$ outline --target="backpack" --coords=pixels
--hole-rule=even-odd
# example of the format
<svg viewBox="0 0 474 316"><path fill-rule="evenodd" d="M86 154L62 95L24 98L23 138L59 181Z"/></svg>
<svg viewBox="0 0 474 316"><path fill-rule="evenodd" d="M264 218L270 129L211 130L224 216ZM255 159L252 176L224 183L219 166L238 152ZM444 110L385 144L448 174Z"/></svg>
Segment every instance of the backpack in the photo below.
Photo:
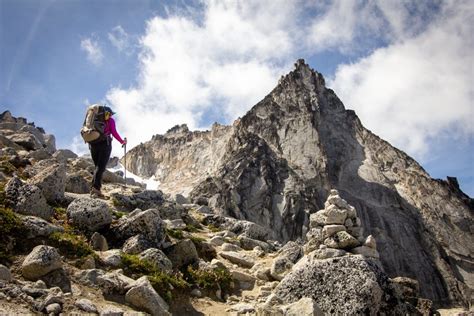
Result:
<svg viewBox="0 0 474 316"><path fill-rule="evenodd" d="M81 135L86 143L97 143L104 140L107 138L104 133L105 125L106 125L105 118L105 110L103 105L95 104L88 107L83 125L81 129Z"/></svg>

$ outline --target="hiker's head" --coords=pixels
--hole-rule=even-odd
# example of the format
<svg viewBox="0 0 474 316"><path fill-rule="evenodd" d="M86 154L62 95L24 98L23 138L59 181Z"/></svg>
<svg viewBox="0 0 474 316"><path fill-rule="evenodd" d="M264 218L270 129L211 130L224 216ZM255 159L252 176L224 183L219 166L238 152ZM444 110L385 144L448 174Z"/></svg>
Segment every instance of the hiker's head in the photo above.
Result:
<svg viewBox="0 0 474 316"><path fill-rule="evenodd" d="M105 118L106 120L110 118L114 113L115 115L115 113L110 107L106 106L104 108L105 114Z"/></svg>

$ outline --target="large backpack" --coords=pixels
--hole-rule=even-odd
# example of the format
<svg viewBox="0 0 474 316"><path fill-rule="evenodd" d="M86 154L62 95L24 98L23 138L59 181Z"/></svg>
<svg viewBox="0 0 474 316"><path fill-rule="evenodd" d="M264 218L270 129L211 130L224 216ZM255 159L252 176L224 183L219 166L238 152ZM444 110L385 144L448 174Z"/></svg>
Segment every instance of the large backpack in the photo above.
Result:
<svg viewBox="0 0 474 316"><path fill-rule="evenodd" d="M81 135L86 143L96 143L105 140L106 138L104 131L106 123L105 120L105 110L103 105L95 104L88 107L83 125L81 129Z"/></svg>

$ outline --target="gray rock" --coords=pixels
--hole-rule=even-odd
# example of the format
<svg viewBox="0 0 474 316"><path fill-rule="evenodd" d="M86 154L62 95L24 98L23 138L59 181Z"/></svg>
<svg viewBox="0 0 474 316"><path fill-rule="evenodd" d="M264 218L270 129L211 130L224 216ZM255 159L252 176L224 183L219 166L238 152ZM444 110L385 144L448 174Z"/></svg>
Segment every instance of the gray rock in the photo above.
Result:
<svg viewBox="0 0 474 316"><path fill-rule="evenodd" d="M43 219L35 216L23 216L21 218L23 226L25 230L25 237L28 239L33 239L39 237L47 237L55 232L63 232L65 228L58 226L54 225Z"/></svg>
<svg viewBox="0 0 474 316"><path fill-rule="evenodd" d="M239 303L234 305L229 309L232 311L236 312L238 316L239 315L247 315L255 312L255 308L253 305L246 303Z"/></svg>
<svg viewBox="0 0 474 316"><path fill-rule="evenodd" d="M288 257L284 256L282 257L278 257L274 259L270 270L270 274L273 279L280 281L284 278L284 276L290 272L293 266L293 263Z"/></svg>
<svg viewBox="0 0 474 316"><path fill-rule="evenodd" d="M97 313L98 311L96 306L90 300L82 298L77 300L74 305L83 311L90 313Z"/></svg>
<svg viewBox="0 0 474 316"><path fill-rule="evenodd" d="M345 231L340 231L335 234L329 238L325 239L324 244L329 247L339 249L350 249L356 247L360 245L359 241L353 237L348 233Z"/></svg>
<svg viewBox="0 0 474 316"><path fill-rule="evenodd" d="M112 222L112 217L110 208L106 202L98 199L85 198L81 198L73 201L67 208L67 217L69 222L74 226L86 231L96 231L108 225Z"/></svg>
<svg viewBox="0 0 474 316"><path fill-rule="evenodd" d="M142 259L146 260L153 264L160 270L167 272L171 271L172 269L173 264L172 263L168 258L161 250L154 248L150 248L140 253L139 258Z"/></svg>
<svg viewBox="0 0 474 316"><path fill-rule="evenodd" d="M217 254L219 255L233 263L234 263L242 267L249 268L251 268L255 263L255 259L247 255L238 252L230 251L222 251Z"/></svg>
<svg viewBox="0 0 474 316"><path fill-rule="evenodd" d="M244 235L239 237L240 245L243 249L248 250L252 250L256 247L258 246L262 248L265 252L271 252L273 249L273 247L267 243L266 242L250 238Z"/></svg>
<svg viewBox="0 0 474 316"><path fill-rule="evenodd" d="M103 264L109 267L117 267L121 266L122 261L121 258L121 254L122 254L121 250L117 249L111 249L111 250L100 252L98 254L100 259Z"/></svg>
<svg viewBox="0 0 474 316"><path fill-rule="evenodd" d="M179 204L183 205L185 204L189 204L189 200L181 194L176 194L174 197L174 201Z"/></svg>
<svg viewBox="0 0 474 316"><path fill-rule="evenodd" d="M100 315L101 316L122 316L124 315L124 311L121 309L115 306L107 305L101 310Z"/></svg>
<svg viewBox="0 0 474 316"><path fill-rule="evenodd" d="M178 240L175 244L174 244L169 247L164 249L164 252L169 259L172 263L174 267L179 268L189 264L195 263L199 260L199 256L195 246L193 242L190 239Z"/></svg>
<svg viewBox="0 0 474 316"><path fill-rule="evenodd" d="M49 289L47 296L43 299L39 306L39 311L43 311L46 310L47 306L51 305L52 304L56 304L60 305L60 309L64 302L64 297L63 293L60 288L56 287L52 287L54 288ZM61 311L61 310L62 309L58 310Z"/></svg>
<svg viewBox="0 0 474 316"><path fill-rule="evenodd" d="M14 177L5 185L5 201L6 205L12 208L15 212L26 215L37 216L47 220L53 216L54 212L48 204L41 191L37 186L23 183L19 178Z"/></svg>
<svg viewBox="0 0 474 316"><path fill-rule="evenodd" d="M223 245L225 241L223 237L219 236L215 236L210 239L209 243L215 246L219 246Z"/></svg>
<svg viewBox="0 0 474 316"><path fill-rule="evenodd" d="M205 205L201 205L203 206L199 206L196 210L197 212L206 214L210 214L212 213L211 209L207 206Z"/></svg>
<svg viewBox="0 0 474 316"><path fill-rule="evenodd" d="M138 254L147 249L151 247L151 245L149 241L142 235L138 234L126 240L122 248L122 252L129 254Z"/></svg>
<svg viewBox="0 0 474 316"><path fill-rule="evenodd" d="M40 149L43 147L39 140L32 134L31 134L27 132L19 132L11 135L7 135L6 137L13 142L21 146L27 150L35 150Z"/></svg>
<svg viewBox="0 0 474 316"><path fill-rule="evenodd" d="M51 154L45 149L37 149L39 150L30 151L26 157L35 161L38 161L51 158Z"/></svg>
<svg viewBox="0 0 474 316"><path fill-rule="evenodd" d="M182 230L186 228L186 223L181 219L175 219L173 220L164 220L165 224L166 222L166 227L169 229L177 229Z"/></svg>
<svg viewBox="0 0 474 316"><path fill-rule="evenodd" d="M61 269L57 269L50 272L45 275L41 276L41 280L43 280L47 286L49 288L53 287L57 287L61 289L61 291L65 293L72 292L70 279L68 275L64 270L65 269L59 268Z"/></svg>
<svg viewBox="0 0 474 316"><path fill-rule="evenodd" d="M228 243L224 243L223 245L222 243L221 250L224 251L230 251L237 252L242 250L243 249L239 246L234 244Z"/></svg>
<svg viewBox="0 0 474 316"><path fill-rule="evenodd" d="M280 283L275 290L275 294L282 299L284 303L293 303L304 297L312 298L324 313L329 313L353 315L360 314L369 314L373 315L385 312L395 312L397 301L391 294L388 278L383 272L378 265L370 261L365 260L360 256L347 256L323 260L316 260L309 258L298 263L294 268Z"/></svg>
<svg viewBox="0 0 474 316"><path fill-rule="evenodd" d="M305 298L302 298L298 301L287 306L285 310L285 316L323 316L325 315L317 305L315 301L311 298L307 297L303 297Z"/></svg>
<svg viewBox="0 0 474 316"><path fill-rule="evenodd" d="M138 234L141 234L150 244L150 246L160 248L166 235L164 224L160 216L160 212L155 209L150 209L145 211L137 213L127 217L122 217L117 224L117 225L112 228L115 235L118 240L125 240Z"/></svg>
<svg viewBox="0 0 474 316"><path fill-rule="evenodd" d="M144 190L141 192L135 193L131 195L128 195L116 192L111 194L111 197L115 204L118 209L126 211L131 211L137 208L145 210L160 207L164 202L163 194L161 191L149 190Z"/></svg>
<svg viewBox="0 0 474 316"><path fill-rule="evenodd" d="M124 275L121 270L115 270L102 275L98 275L96 279L97 285L102 289L103 293L108 294L121 294L119 295L125 294L130 287L136 282L132 279Z"/></svg>
<svg viewBox="0 0 474 316"><path fill-rule="evenodd" d="M344 225L325 225L323 228L322 233L324 238L327 238L332 236L336 233L340 231L345 231L346 229Z"/></svg>
<svg viewBox="0 0 474 316"><path fill-rule="evenodd" d="M364 246L371 248L375 250L377 249L376 245L376 241L374 237L371 235L369 235L366 239L364 243Z"/></svg>
<svg viewBox="0 0 474 316"><path fill-rule="evenodd" d="M5 266L0 264L0 281L4 281L9 282L12 280L12 276L10 270L6 267Z"/></svg>
<svg viewBox="0 0 474 316"><path fill-rule="evenodd" d="M102 251L107 251L108 249L108 244L106 239L104 236L97 232L94 232L91 237L90 243L92 248L95 250Z"/></svg>
<svg viewBox="0 0 474 316"><path fill-rule="evenodd" d="M98 284L97 278L104 275L106 273L102 270L98 269L88 269L86 270L81 270L75 274L75 278L79 283L90 286L97 286Z"/></svg>
<svg viewBox="0 0 474 316"><path fill-rule="evenodd" d="M361 247L356 247L350 250L351 253L355 254L359 254L369 258L373 258L378 259L380 258L380 256L376 249L370 247L364 246L359 246Z"/></svg>
<svg viewBox="0 0 474 316"><path fill-rule="evenodd" d="M303 247L296 243L296 242L291 241L287 243L278 251L278 256L281 257L286 257L293 263L295 263L304 255L303 251Z"/></svg>
<svg viewBox="0 0 474 316"><path fill-rule="evenodd" d="M271 232L266 228L262 227L262 226L252 222L246 221L238 221L231 227L230 231L238 235L243 234L247 237L253 239L264 241L268 240L271 235Z"/></svg>
<svg viewBox="0 0 474 316"><path fill-rule="evenodd" d="M156 292L151 285L146 276L144 276L133 283L132 287L127 292L125 295L125 300L130 304L136 308L140 310L146 311L152 315L156 315L160 316L165 315L171 315L168 311L169 307L167 303Z"/></svg>
<svg viewBox="0 0 474 316"><path fill-rule="evenodd" d="M66 178L65 192L68 192L80 194L85 194L90 192L90 184L86 179L85 181L84 177L78 174L68 174Z"/></svg>
<svg viewBox="0 0 474 316"><path fill-rule="evenodd" d="M65 162L69 159L74 159L78 157L75 153L68 149L58 149L53 153L53 157L57 159L59 161Z"/></svg>
<svg viewBox="0 0 474 316"><path fill-rule="evenodd" d="M60 255L55 248L49 246L41 245L40 246L36 246L24 260L21 266L22 275L29 280L36 280L52 271L62 268L62 264Z"/></svg>
<svg viewBox="0 0 474 316"><path fill-rule="evenodd" d="M62 308L60 304L56 303L53 303L46 306L46 313L51 314L57 315L58 314L62 311Z"/></svg>
<svg viewBox="0 0 474 316"><path fill-rule="evenodd" d="M308 254L308 256L312 256L316 259L321 259L319 260L325 259L339 257L344 256L347 252L341 249L327 248L320 248ZM353 248L356 249L358 248Z"/></svg>
<svg viewBox="0 0 474 316"><path fill-rule="evenodd" d="M31 184L38 186L41 190L44 196L48 202L53 203L60 201L64 198L64 194L66 185L66 168L64 164L54 164L40 172L32 178L27 181Z"/></svg>

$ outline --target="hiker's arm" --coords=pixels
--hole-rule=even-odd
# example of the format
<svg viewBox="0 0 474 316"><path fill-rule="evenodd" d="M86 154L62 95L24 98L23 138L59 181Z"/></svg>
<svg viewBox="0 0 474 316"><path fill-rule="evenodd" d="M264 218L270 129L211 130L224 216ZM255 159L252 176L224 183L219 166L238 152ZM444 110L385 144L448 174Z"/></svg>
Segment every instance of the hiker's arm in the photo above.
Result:
<svg viewBox="0 0 474 316"><path fill-rule="evenodd" d="M120 136L116 130L115 121L112 119L110 119L110 131L114 138L122 144L124 143L124 141Z"/></svg>

